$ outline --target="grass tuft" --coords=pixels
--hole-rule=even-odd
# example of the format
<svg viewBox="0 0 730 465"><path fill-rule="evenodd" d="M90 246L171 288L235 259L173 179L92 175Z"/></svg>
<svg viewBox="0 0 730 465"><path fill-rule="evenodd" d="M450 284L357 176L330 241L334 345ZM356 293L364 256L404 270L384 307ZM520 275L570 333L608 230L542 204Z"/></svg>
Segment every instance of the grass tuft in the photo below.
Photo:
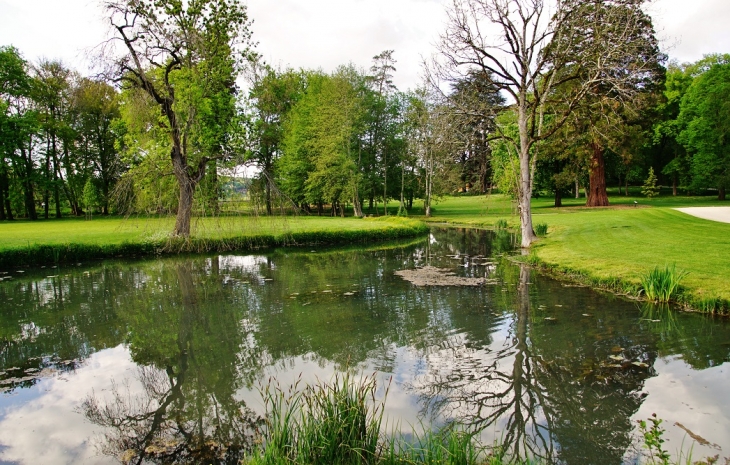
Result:
<svg viewBox="0 0 730 465"><path fill-rule="evenodd" d="M641 278L642 292L648 300L661 303L669 302L679 291L681 280L689 274L686 272L677 270L676 265L672 265L672 267L666 266L662 269L656 267Z"/></svg>
<svg viewBox="0 0 730 465"><path fill-rule="evenodd" d="M534 225L534 231L536 235L542 237L547 235L548 231L548 225L545 223L538 223Z"/></svg>

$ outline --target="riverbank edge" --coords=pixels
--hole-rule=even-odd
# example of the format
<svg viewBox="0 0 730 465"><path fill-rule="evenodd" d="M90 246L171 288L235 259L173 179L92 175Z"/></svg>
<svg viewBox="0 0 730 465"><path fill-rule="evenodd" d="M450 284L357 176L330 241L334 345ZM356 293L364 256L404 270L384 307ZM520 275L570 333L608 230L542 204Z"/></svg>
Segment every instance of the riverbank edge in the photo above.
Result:
<svg viewBox="0 0 730 465"><path fill-rule="evenodd" d="M514 260L527 264L545 274L561 281L582 285L598 290L606 291L618 296L640 301L646 301L641 296L642 287L638 282L617 276L599 277L591 274L588 270L572 268L553 262L548 262L539 257L539 249L546 246L538 242L534 244L527 255L515 255ZM693 289L681 285L678 295L670 302L680 306L683 311L723 316L730 316L730 301L716 296L700 298L693 294ZM432 225L441 225L447 227L456 227L494 230L495 221L473 222L460 222L446 218L430 218L425 221ZM514 232L519 234L519 230L514 229L514 224L510 224L510 229Z"/></svg>
<svg viewBox="0 0 730 465"><path fill-rule="evenodd" d="M615 276L605 277L598 277L585 270L572 268L555 263L545 261L532 249L529 255L517 258L543 273L560 280L590 287L596 289L610 292L616 295L639 301L648 301L641 297L642 288L640 284L632 280ZM715 296L700 298L693 294L693 289L685 286L680 286L679 293L669 302L679 306L683 311L722 316L730 316L730 301Z"/></svg>
<svg viewBox="0 0 730 465"><path fill-rule="evenodd" d="M417 220L393 217L382 217L361 220L382 223L382 227L366 229L338 230L315 229L311 230L278 234L261 234L234 236L221 238L194 237L186 238L169 238L158 240L127 241L115 244L91 244L77 243L55 244L35 244L23 247L0 250L0 267L16 267L71 263L89 260L119 258L135 258L192 253L216 253L257 250L278 247L303 247L369 243L420 236L428 233L429 229L428 224Z"/></svg>

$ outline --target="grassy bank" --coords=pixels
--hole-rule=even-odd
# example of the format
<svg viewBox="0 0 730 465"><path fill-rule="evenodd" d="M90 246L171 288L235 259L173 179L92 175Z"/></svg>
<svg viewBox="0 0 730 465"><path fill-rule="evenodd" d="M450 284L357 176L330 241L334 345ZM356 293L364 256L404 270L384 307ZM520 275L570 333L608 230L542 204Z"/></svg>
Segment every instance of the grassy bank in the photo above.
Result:
<svg viewBox="0 0 730 465"><path fill-rule="evenodd" d="M417 236L426 232L428 228L420 221L395 217L358 219L351 218L301 217L223 217L199 219L195 222L191 239L170 239L174 218L100 218L89 221L78 219L48 220L35 222L23 221L0 223L0 267L72 262L91 259L196 252L220 252L282 246L350 244Z"/></svg>
<svg viewBox="0 0 730 465"><path fill-rule="evenodd" d="M696 310L727 313L730 300L730 259L730 225L696 218L674 210L676 207L729 205L710 197L665 196L649 200L643 197L612 195L610 199L612 206L605 208L585 208L585 200L565 199L563 208L553 208L551 199L534 199L533 204L533 222L548 224L548 234L535 245L531 254L531 262L583 282L621 292L637 293L640 287L640 278L657 266L676 265L677 269L688 273L682 282L682 290L677 300ZM499 219L506 218L512 227L520 225L511 201L503 196L446 198L436 206L434 216L429 221L492 227Z"/></svg>

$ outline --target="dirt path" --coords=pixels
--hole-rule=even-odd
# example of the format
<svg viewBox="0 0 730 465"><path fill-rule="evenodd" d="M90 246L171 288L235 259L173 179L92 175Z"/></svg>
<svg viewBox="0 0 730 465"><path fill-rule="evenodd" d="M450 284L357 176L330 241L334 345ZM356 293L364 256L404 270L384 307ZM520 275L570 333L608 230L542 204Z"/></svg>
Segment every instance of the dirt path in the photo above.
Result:
<svg viewBox="0 0 730 465"><path fill-rule="evenodd" d="M678 211L700 218L708 220L726 223L730 223L730 207L693 207L689 208L677 208Z"/></svg>

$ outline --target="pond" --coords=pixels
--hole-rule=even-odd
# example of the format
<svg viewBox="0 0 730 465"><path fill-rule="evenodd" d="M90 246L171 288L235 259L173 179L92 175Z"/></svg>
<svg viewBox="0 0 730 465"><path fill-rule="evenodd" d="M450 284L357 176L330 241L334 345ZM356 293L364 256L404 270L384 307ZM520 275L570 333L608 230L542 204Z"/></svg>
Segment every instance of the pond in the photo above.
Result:
<svg viewBox="0 0 730 465"><path fill-rule="evenodd" d="M104 464L145 458L145 463L234 462L249 445L263 407L259 389L275 381L282 387L328 380L344 370L377 377L381 397L387 391L386 414L389 424L407 432L457 422L478 433L483 444L503 443L511 455L567 464L636 464L641 450L636 421L655 414L664 420L666 447L671 453L692 448L693 457L730 456L730 325L728 320L675 312L555 281L505 259L515 244L510 233L451 228L433 230L428 238L363 248L274 250L259 254L176 257L144 261L110 261L53 268L0 271L0 463L45 464L81 463ZM456 277L483 279L478 286L416 286L394 272L428 265L452 271Z"/></svg>

